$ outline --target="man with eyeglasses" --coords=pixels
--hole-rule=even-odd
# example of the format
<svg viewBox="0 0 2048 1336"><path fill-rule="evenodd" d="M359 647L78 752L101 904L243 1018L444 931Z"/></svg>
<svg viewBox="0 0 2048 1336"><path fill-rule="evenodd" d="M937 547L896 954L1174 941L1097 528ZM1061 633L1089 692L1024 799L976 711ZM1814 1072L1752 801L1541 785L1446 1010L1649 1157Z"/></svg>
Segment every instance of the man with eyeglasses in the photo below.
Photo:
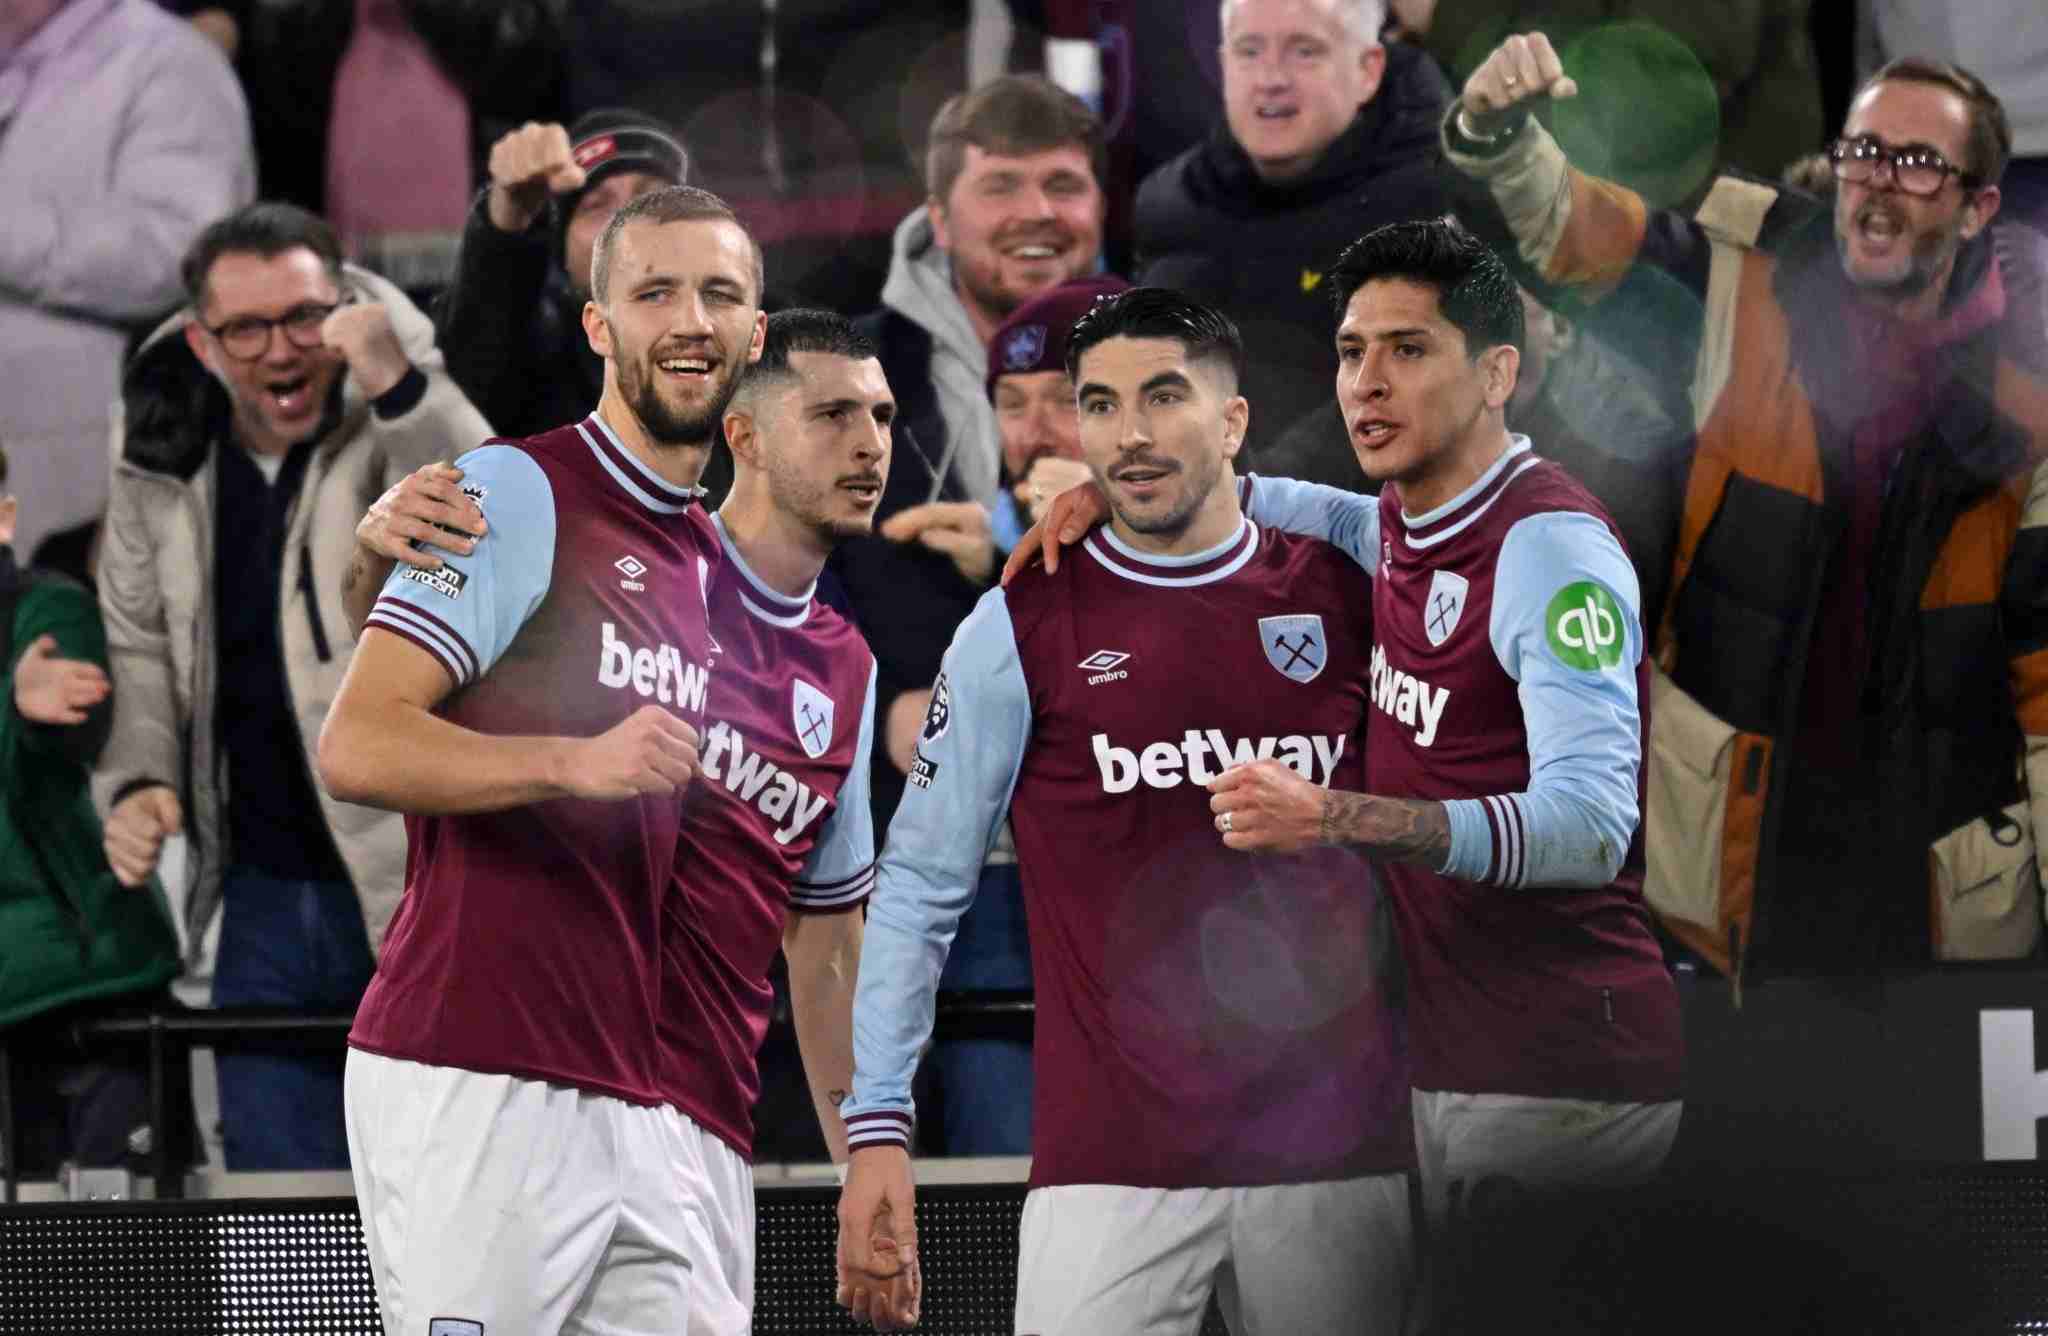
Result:
<svg viewBox="0 0 2048 1336"><path fill-rule="evenodd" d="M169 836L191 836L183 911L189 965L203 966L202 941L219 916L212 1002L352 1011L372 971L372 955L402 895L406 844L401 817L334 802L315 783L309 759L356 640L332 591L353 555L356 519L388 486L426 462L453 457L490 433L487 423L446 376L429 321L390 283L345 264L329 225L292 205L258 202L211 224L185 254L181 270L191 304L151 335L127 369L99 578L115 698L111 735L95 776L109 865L126 886L149 883ZM227 1168L238 1170L346 1169L340 1058L222 1053L218 1060Z"/></svg>
<svg viewBox="0 0 2048 1336"><path fill-rule="evenodd" d="M1647 810L1648 897L1675 939L1739 981L1746 970L1858 970L1944 958L2024 957L2036 948L2042 925L2036 852L2048 821L2048 469L2048 341L2044 241L2029 229L1995 223L2011 136L2003 106L1978 77L1950 64L1911 58L1888 63L1859 88L1829 159L1837 184L1831 217L1763 183L1721 179L1692 217L1648 209L1633 193L1574 169L1529 113L1540 100L1572 97L1578 88L1542 34L1510 37L1473 73L1444 127L1451 162L1486 183L1540 294L1566 297L1681 378L1694 399L1694 448L1665 608L1656 628Z"/></svg>

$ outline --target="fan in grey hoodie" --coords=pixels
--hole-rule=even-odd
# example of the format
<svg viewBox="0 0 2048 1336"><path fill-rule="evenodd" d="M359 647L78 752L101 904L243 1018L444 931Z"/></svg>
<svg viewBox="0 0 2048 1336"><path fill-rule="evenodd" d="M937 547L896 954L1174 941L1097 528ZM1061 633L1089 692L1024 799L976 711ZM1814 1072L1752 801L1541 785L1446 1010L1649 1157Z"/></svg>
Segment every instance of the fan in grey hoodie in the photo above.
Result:
<svg viewBox="0 0 2048 1336"><path fill-rule="evenodd" d="M1002 484L1000 442L986 387L988 341L1009 311L1055 285L1099 268L1104 206L1100 124L1085 104L1039 76L1004 76L950 100L933 120L926 166L927 202L898 225L882 308L857 323L875 342L898 406L888 484L877 514L877 536L842 543L831 563L879 665L874 790L878 828L893 814L930 687L952 633L991 580L996 562L988 512Z"/></svg>

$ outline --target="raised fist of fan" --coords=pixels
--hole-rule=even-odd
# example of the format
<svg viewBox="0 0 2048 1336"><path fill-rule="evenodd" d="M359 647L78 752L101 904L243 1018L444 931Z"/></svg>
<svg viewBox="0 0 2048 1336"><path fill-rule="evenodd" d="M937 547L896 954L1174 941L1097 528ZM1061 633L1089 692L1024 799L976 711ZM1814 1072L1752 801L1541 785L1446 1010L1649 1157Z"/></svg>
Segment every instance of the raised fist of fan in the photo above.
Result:
<svg viewBox="0 0 2048 1336"><path fill-rule="evenodd" d="M499 138L491 148L487 165L491 184L487 207L492 224L506 232L525 232L546 208L551 196L582 188L586 178L584 170L576 164L567 132L561 124L529 122Z"/></svg>
<svg viewBox="0 0 2048 1336"><path fill-rule="evenodd" d="M1576 96L1579 87L1565 72L1562 63L1548 38L1542 32L1508 36L1468 77L1460 98L1461 131L1477 138L1490 138L1527 115L1538 98L1564 99Z"/></svg>

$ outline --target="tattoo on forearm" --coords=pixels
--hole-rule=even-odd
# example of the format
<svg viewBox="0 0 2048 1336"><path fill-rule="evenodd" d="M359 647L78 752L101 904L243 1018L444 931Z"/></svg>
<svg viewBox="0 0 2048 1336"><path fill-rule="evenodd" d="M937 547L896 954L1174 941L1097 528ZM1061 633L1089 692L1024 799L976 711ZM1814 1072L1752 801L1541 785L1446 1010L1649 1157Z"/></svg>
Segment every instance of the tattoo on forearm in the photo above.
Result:
<svg viewBox="0 0 2048 1336"><path fill-rule="evenodd" d="M1325 796L1319 837L1324 844L1363 846L1367 853L1385 859L1440 868L1449 854L1450 835L1447 811L1441 802L1386 798L1362 793L1331 791Z"/></svg>
<svg viewBox="0 0 2048 1336"><path fill-rule="evenodd" d="M344 594L352 593L358 586L366 573L367 561L359 548L351 556L350 562L344 577L343 586Z"/></svg>
<svg viewBox="0 0 2048 1336"><path fill-rule="evenodd" d="M835 1107L841 1106L848 1097L848 1092L844 1090L834 1089L827 1092L828 1101Z"/></svg>

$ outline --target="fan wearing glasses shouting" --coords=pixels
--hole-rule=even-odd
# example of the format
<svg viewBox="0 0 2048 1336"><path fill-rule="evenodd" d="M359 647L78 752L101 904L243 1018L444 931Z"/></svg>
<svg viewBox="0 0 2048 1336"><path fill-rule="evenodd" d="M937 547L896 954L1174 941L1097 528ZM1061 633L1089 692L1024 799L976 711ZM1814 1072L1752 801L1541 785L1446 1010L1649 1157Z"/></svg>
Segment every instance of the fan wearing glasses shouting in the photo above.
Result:
<svg viewBox="0 0 2048 1336"><path fill-rule="evenodd" d="M2014 142L2004 106L1980 78L1950 63L1907 57L1887 63L1857 89L1829 160L1837 183L1830 213L1762 183L1721 178L1691 215L1649 209L1636 194L1574 167L1530 111L1574 94L1589 71L1567 69L1542 34L1509 37L1472 74L1443 124L1450 162L1485 185L1498 211L1470 210L1474 229L1507 227L1527 285L1546 301L1573 301L1590 326L1652 360L1673 398L1690 394L1694 432L1667 603L1653 637L1645 897L1683 948L1725 972L1872 969L1939 959L2028 956L2043 930L2036 856L2048 831L2048 470L2048 325L2043 237L2000 220L2000 180Z"/></svg>
<svg viewBox="0 0 2048 1336"><path fill-rule="evenodd" d="M114 693L112 733L94 774L109 867L125 886L148 886L170 836L189 836L180 884L190 956L218 920L213 1003L353 1010L372 971L372 955L402 894L406 844L401 817L335 802L316 785L309 759L356 639L332 594L353 556L355 520L390 484L431 460L454 458L490 434L488 425L446 375L429 320L391 283L346 263L327 223L290 205L260 202L210 224L181 261L189 305L146 339L125 371L99 577ZM223 1053L219 1068L227 1168L260 1171L347 1168L339 1057Z"/></svg>

